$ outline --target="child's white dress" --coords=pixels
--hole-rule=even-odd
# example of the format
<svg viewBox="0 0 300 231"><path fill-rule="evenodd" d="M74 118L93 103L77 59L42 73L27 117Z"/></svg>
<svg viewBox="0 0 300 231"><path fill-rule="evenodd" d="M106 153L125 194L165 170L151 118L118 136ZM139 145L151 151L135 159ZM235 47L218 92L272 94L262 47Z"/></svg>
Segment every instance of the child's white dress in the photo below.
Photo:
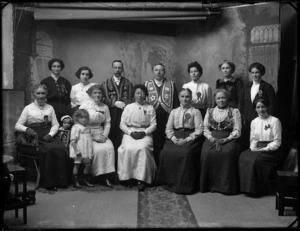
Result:
<svg viewBox="0 0 300 231"><path fill-rule="evenodd" d="M93 155L93 142L91 134L91 128L88 126L86 126L86 127L80 124L74 124L71 130L70 143L75 140L78 151L82 154L82 158L87 158L91 159ZM70 157L72 158L76 158L76 154L74 150L72 145L71 144L69 148L70 150Z"/></svg>

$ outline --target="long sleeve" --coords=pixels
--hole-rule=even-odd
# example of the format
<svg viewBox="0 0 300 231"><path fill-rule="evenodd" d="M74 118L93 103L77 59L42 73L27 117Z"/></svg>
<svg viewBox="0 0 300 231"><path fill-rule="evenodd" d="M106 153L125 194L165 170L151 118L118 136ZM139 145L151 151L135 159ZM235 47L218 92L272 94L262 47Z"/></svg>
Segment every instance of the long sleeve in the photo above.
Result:
<svg viewBox="0 0 300 231"><path fill-rule="evenodd" d="M174 135L174 108L170 113L166 126L165 133L168 139L171 139Z"/></svg>
<svg viewBox="0 0 300 231"><path fill-rule="evenodd" d="M25 107L22 112L15 126L15 130L21 132L25 132L28 127L25 126L26 122L27 124L28 112L28 107Z"/></svg>
<svg viewBox="0 0 300 231"><path fill-rule="evenodd" d="M110 131L111 125L111 119L109 109L107 106L108 105L105 105L106 110L105 111L105 115L106 119L105 121L103 135L107 137L108 137Z"/></svg>
<svg viewBox="0 0 300 231"><path fill-rule="evenodd" d="M156 113L154 108L152 106L152 111L150 115L150 126L145 129L145 131L146 135L150 135L151 134L155 131L157 126L156 117Z"/></svg>
<svg viewBox="0 0 300 231"><path fill-rule="evenodd" d="M234 122L233 125L233 129L231 133L230 134L227 139L229 139L230 140L239 138L241 134L241 115L238 109L233 109L233 118Z"/></svg>
<svg viewBox="0 0 300 231"><path fill-rule="evenodd" d="M180 103L179 100L178 93L175 83L172 83L174 87L173 103L173 105L172 109L179 107Z"/></svg>
<svg viewBox="0 0 300 231"><path fill-rule="evenodd" d="M213 107L213 99L212 88L209 86L208 85L207 92L207 108L209 108Z"/></svg>
<svg viewBox="0 0 300 231"><path fill-rule="evenodd" d="M269 143L265 149L267 151L272 151L276 150L280 147L282 138L282 129L280 121L277 119L274 123L273 127L272 128L272 133L274 138L272 142Z"/></svg>
<svg viewBox="0 0 300 231"><path fill-rule="evenodd" d="M269 101L270 105L268 109L269 109L269 114L274 116L275 114L275 93L274 89L271 84L268 84L266 88L267 92L266 93L268 101Z"/></svg>
<svg viewBox="0 0 300 231"><path fill-rule="evenodd" d="M140 105L136 103L132 103L132 104L127 105L124 109L121 117L120 128L125 134L130 135L132 131L133 132L136 131L140 132L143 131L147 134L145 135L150 135L152 132L156 130L157 123L156 122L156 114L155 110L152 105L144 104L145 105Z"/></svg>
<svg viewBox="0 0 300 231"><path fill-rule="evenodd" d="M251 121L250 130L250 148L252 151L257 147L258 139L256 138L255 131L255 124L254 120Z"/></svg>
<svg viewBox="0 0 300 231"><path fill-rule="evenodd" d="M49 133L52 137L57 134L59 127L59 123L58 123L54 109L52 107L51 114L51 122L52 126Z"/></svg>
<svg viewBox="0 0 300 231"><path fill-rule="evenodd" d="M207 109L204 120L203 125L203 134L208 140L212 137L211 133L212 134L210 130L209 117L209 109Z"/></svg>
<svg viewBox="0 0 300 231"><path fill-rule="evenodd" d="M73 108L77 106L75 95L74 86L72 86L70 95L71 103L71 107Z"/></svg>
<svg viewBox="0 0 300 231"><path fill-rule="evenodd" d="M123 111L121 116L120 127L120 128L125 134L130 135L131 133L132 131L133 133L133 129L129 128L126 123L127 119L127 117L129 110L129 106L126 106Z"/></svg>
<svg viewBox="0 0 300 231"><path fill-rule="evenodd" d="M201 114L199 110L195 109L194 112L194 119L195 131L189 135L188 140L193 140L199 136L203 133L203 120Z"/></svg>
<svg viewBox="0 0 300 231"><path fill-rule="evenodd" d="M269 142L267 146L263 148L259 149L262 151L273 151L277 150L280 146L281 145L282 133L282 129L280 121L275 117L271 116L270 115L267 119L263 119L259 117L255 118L251 123L250 142L250 149L252 150L256 148L257 148L257 143L261 141L264 142Z"/></svg>
<svg viewBox="0 0 300 231"><path fill-rule="evenodd" d="M240 112L243 112L244 100L244 92L243 83L241 79L240 79L235 80L237 81L236 89L237 91L237 95L238 105L237 105Z"/></svg>
<svg viewBox="0 0 300 231"><path fill-rule="evenodd" d="M16 131L23 132L25 132L28 127L26 126L35 123L44 123L44 116L48 116L49 121L51 121L51 128L49 133L52 137L57 133L59 128L59 124L57 120L55 112L52 106L46 104L43 110L41 110L36 106L36 102L35 102L26 106L23 110L15 126Z"/></svg>

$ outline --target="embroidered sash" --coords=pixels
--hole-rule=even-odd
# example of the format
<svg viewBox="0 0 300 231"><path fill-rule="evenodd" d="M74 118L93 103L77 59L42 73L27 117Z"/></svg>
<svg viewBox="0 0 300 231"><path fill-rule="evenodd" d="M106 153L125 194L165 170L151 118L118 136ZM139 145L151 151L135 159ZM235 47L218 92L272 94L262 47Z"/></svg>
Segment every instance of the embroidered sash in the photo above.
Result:
<svg viewBox="0 0 300 231"><path fill-rule="evenodd" d="M104 103L106 104L110 107L117 101L122 101L126 104L127 104L131 103L131 99L132 93L131 84L125 77L121 77L121 80L119 85L118 87L114 81L112 76L111 78L104 81L103 85L105 93L104 98L105 96Z"/></svg>
<svg viewBox="0 0 300 231"><path fill-rule="evenodd" d="M149 95L148 96L148 100L151 105L153 105L153 106L156 110L160 104L164 109L166 111L169 113L171 112L173 104L173 98L174 88L173 84L169 81L165 79L162 86L161 94L159 94L159 92L155 83L154 84L154 80L150 80L145 83L147 84L145 84L148 90Z"/></svg>

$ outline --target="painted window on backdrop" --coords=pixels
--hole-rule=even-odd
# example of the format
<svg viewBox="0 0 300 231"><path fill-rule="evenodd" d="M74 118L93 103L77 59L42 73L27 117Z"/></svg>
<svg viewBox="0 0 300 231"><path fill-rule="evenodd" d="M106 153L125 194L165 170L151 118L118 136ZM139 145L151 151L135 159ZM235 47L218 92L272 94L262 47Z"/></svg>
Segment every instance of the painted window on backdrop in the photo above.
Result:
<svg viewBox="0 0 300 231"><path fill-rule="evenodd" d="M250 42L249 50L248 63L249 65L254 62L259 62L263 64L266 68L266 72L263 78L268 82L274 87L275 91L278 89L277 82L279 63L279 55L280 33L280 24L273 24L269 25L254 26L251 30L250 37L251 44Z"/></svg>

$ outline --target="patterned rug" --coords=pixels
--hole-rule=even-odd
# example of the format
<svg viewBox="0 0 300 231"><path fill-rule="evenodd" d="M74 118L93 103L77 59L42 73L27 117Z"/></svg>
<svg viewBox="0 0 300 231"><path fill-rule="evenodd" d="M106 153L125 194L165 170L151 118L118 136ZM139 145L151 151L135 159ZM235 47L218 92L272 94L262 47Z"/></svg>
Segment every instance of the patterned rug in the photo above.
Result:
<svg viewBox="0 0 300 231"><path fill-rule="evenodd" d="M83 185L81 189L74 188L73 186L66 187L68 188L58 188L57 190L58 192L67 191L76 191L93 192L98 192L117 191L128 191L126 190L132 191L136 191L138 190L137 186L131 187L127 187L120 185L114 185L113 188L103 185L95 184L94 187L90 187L84 186ZM48 193L51 194L56 192L50 191L39 187L38 192L44 193Z"/></svg>
<svg viewBox="0 0 300 231"><path fill-rule="evenodd" d="M148 188L143 192L139 192L138 205L138 228L196 228L198 227L196 218L185 195L181 195L170 192L161 187L154 187L152 188Z"/></svg>

